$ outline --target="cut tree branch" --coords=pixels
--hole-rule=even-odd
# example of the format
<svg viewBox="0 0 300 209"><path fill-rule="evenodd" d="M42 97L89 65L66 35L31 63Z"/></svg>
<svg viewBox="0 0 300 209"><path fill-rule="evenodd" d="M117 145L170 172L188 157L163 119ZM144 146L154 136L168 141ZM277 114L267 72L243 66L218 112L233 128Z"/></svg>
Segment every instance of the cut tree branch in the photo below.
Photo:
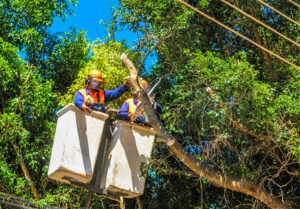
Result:
<svg viewBox="0 0 300 209"><path fill-rule="evenodd" d="M261 201L269 207L273 209L286 209L290 208L264 189L258 186L256 183L246 179L231 175L232 174L223 173L207 165L201 161L197 159L183 148L180 143L176 140L170 135L168 133L156 114L146 93L140 88L139 88L137 82L134 86L138 87L135 90L137 91L145 111L149 117L150 123L157 132L157 141L164 143L169 147L171 153L184 163L188 167L197 174L203 178L207 179L213 183L218 185L221 187L229 189L234 191L243 193L251 196ZM125 54L122 58L122 62L129 70L132 75L137 75L137 71L132 63Z"/></svg>

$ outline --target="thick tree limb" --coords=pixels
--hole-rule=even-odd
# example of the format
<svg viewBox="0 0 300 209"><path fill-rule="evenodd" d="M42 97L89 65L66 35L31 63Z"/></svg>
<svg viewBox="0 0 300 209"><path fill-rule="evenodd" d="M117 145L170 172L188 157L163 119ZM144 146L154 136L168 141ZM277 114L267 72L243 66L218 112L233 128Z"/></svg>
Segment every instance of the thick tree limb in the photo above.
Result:
<svg viewBox="0 0 300 209"><path fill-rule="evenodd" d="M187 171L175 170L170 169L165 171L164 170L163 175L174 175L172 174L182 175L187 177L199 179L200 177L199 175L194 172ZM159 170L159 168L158 168L154 170Z"/></svg>
<svg viewBox="0 0 300 209"><path fill-rule="evenodd" d="M290 208L277 199L270 193L263 189L253 182L249 180L221 172L208 166L204 163L202 161L198 160L184 149L179 142L169 135L153 109L150 101L147 95L141 88L137 87L135 90L137 91L145 111L148 116L152 126L157 132L157 141L164 143L168 146L171 152L188 167L200 176L207 179L213 183L225 188L238 192L240 192L251 196L261 201L269 207L273 209L286 209ZM129 70L131 74L137 75L135 68L125 54L122 58L122 62ZM137 84L134 86L138 86Z"/></svg>
<svg viewBox="0 0 300 209"><path fill-rule="evenodd" d="M198 160L184 149L179 142L175 140L170 140L167 144L173 154L187 166L196 173L203 177L220 186L228 189L246 194L251 196L261 201L271 208L276 209L286 209L290 207L284 205L280 200L276 199L268 192L253 182L246 179L235 176L221 172L208 166L204 163Z"/></svg>

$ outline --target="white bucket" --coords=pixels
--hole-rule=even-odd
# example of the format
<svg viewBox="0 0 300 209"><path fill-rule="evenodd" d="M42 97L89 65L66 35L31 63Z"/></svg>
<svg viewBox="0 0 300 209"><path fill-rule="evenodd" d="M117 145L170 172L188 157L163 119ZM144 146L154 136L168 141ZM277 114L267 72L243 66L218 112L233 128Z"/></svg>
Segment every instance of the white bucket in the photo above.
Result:
<svg viewBox="0 0 300 209"><path fill-rule="evenodd" d="M69 183L68 179L83 183L87 183L92 180L93 174L98 153L106 120L110 116L103 113L93 111L89 114L85 113L79 109L73 104L69 104L57 113L58 117L55 136L52 151L48 173L48 177L55 180Z"/></svg>
<svg viewBox="0 0 300 209"><path fill-rule="evenodd" d="M129 122L122 121L118 121L115 128L112 141L109 146L109 154L105 164L105 167L102 171L101 175L100 188L105 189L108 191L113 192L126 194L125 198L131 198L143 195L145 183L145 178L141 174L141 164L147 165L152 149L154 142L155 130L151 128L134 124L131 126Z"/></svg>

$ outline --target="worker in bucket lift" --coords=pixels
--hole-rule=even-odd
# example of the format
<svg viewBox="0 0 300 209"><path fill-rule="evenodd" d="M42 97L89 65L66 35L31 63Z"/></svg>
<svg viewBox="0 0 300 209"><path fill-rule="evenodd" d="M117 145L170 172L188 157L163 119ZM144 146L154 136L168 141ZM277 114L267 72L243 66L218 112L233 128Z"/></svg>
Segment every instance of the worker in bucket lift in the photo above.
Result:
<svg viewBox="0 0 300 209"><path fill-rule="evenodd" d="M129 83L126 79L125 83L118 88L113 90L104 90L104 80L101 73L97 70L93 70L89 72L87 77L85 81L86 87L85 89L78 90L75 95L74 100L75 105L82 110L87 113L90 113L90 109L92 109L98 111L104 112L106 111L104 103L107 102L111 101L118 98L124 93L128 90L129 84Z"/></svg>
<svg viewBox="0 0 300 209"><path fill-rule="evenodd" d="M136 109L140 102L137 97L137 95L136 93L132 93L132 94L134 98L130 98L125 101L117 114L117 118L121 120L130 121L136 110ZM144 115L140 115L136 118L135 122L140 124L147 123L148 121L148 117L145 113ZM154 108L157 113L160 114L162 113L162 106L154 100L154 96L150 96L150 97L154 104ZM149 89L149 86L147 82L144 80L142 80L142 86L146 94Z"/></svg>

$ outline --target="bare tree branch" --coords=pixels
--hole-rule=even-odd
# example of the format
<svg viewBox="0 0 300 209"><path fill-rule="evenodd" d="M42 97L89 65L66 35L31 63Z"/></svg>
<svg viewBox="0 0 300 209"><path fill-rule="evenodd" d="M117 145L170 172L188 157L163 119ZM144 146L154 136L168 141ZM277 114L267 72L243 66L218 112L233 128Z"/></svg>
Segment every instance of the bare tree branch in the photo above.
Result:
<svg viewBox="0 0 300 209"><path fill-rule="evenodd" d="M143 59L137 70L137 72L139 72L143 64L147 58L157 46L158 46L173 35L175 33L172 33L170 34L157 42L152 48L153 49L149 50Z"/></svg>

